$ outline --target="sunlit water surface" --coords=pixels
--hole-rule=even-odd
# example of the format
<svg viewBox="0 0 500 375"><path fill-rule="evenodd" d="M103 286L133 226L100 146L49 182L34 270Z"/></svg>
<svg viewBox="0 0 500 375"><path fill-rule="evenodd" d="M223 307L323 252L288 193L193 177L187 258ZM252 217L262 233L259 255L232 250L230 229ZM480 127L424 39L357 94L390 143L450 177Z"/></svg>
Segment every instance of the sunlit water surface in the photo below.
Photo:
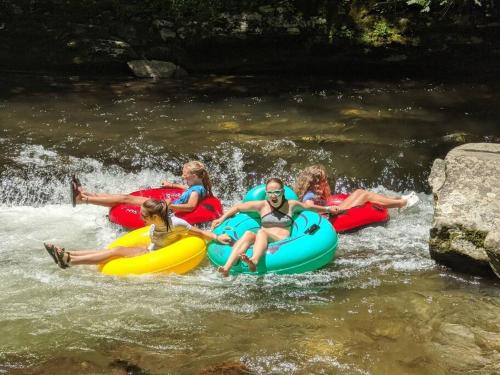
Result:
<svg viewBox="0 0 500 375"><path fill-rule="evenodd" d="M295 85L266 79L202 78L172 87L148 82L49 82L31 90L28 78L11 85L0 102L0 275L0 373L109 373L118 369L132 373L196 373L221 364L239 366L255 374L401 374L500 373L500 293L499 282L457 274L437 265L429 258L427 240L432 218L432 198L426 181L432 161L463 141L498 141L500 134L495 121L500 113L498 92L487 86L447 85L406 80L389 84L376 82L350 83L335 81ZM76 172L88 190L126 193L147 186L157 186L163 178L178 182L182 163L194 157L207 163L216 193L227 207L239 201L248 188L272 175L292 182L300 168L319 161L327 166L338 192L363 187L394 196L416 188L422 201L418 207L404 212L392 210L389 224L341 236L336 260L324 269L300 275L220 278L207 260L190 275L117 278L100 275L94 267L77 267L61 271L42 249L44 240L72 248L101 248L124 231L107 221L105 208L83 205L71 208L68 189L69 175Z"/></svg>

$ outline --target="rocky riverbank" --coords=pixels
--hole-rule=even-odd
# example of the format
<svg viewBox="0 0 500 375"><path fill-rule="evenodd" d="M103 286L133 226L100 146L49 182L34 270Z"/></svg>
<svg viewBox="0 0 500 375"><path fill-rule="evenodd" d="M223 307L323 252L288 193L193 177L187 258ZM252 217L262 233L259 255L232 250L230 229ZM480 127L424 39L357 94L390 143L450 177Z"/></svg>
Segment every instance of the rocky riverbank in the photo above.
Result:
<svg viewBox="0 0 500 375"><path fill-rule="evenodd" d="M500 225L500 144L474 143L461 145L450 151L444 160L438 159L434 162L429 180L432 187L435 200L435 209L433 225L430 231L430 254L437 261L459 271L469 273L489 276L493 274L492 267L498 270L498 232Z"/></svg>
<svg viewBox="0 0 500 375"><path fill-rule="evenodd" d="M337 3L286 1L216 2L209 5L191 1L152 1L136 3L99 2L90 0L83 2L65 1L29 1L0 4L0 12L4 17L0 25L0 69L49 70L101 73L129 73L127 63L132 60L153 60L168 61L182 67L190 73L248 73L353 74L363 76L375 71L378 75L437 74L457 74L466 71L493 76L498 73L500 23L494 21L499 10L494 7L485 11L479 7L472 8L466 12L441 16L437 8L423 13L418 6L404 6L394 10L385 2L370 1Z"/></svg>

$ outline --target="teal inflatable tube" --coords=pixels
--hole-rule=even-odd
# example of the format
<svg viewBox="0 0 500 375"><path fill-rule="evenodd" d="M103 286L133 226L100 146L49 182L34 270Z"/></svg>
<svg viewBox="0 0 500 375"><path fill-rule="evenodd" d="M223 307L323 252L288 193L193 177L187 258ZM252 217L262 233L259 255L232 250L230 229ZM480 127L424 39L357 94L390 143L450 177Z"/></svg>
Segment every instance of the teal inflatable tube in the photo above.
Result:
<svg viewBox="0 0 500 375"><path fill-rule="evenodd" d="M338 237L333 227L328 220L312 211L304 211L294 216L294 223L289 238L269 244L267 252L258 263L256 274L274 273L279 274L292 274L312 271L325 266L333 260L338 244ZM216 234L226 233L236 241L247 231L257 232L260 227L260 217L244 213L240 213L228 219L215 229ZM208 245L208 256L211 262L216 266L224 265L232 251L231 246L213 242ZM262 196L266 192L259 186L248 192L245 196L244 201L253 200ZM231 268L231 274L246 273L251 273L245 263L240 261ZM285 190L287 198L292 194L296 197L294 192L289 187L288 196ZM248 257L252 255L252 247L247 252ZM258 187L260 192L254 193ZM293 195L288 199L294 199Z"/></svg>

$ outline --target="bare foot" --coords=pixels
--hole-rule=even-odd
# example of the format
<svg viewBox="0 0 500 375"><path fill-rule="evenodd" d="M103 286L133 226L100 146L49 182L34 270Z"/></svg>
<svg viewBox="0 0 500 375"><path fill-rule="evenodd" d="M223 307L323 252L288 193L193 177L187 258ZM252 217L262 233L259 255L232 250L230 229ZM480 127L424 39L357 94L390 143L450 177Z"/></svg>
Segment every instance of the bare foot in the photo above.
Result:
<svg viewBox="0 0 500 375"><path fill-rule="evenodd" d="M330 211L330 215L335 216L344 214L349 210L335 206L331 212Z"/></svg>
<svg viewBox="0 0 500 375"><path fill-rule="evenodd" d="M229 271L226 270L222 267L218 267L217 270L220 274L222 274L223 277L228 277L229 275Z"/></svg>
<svg viewBox="0 0 500 375"><path fill-rule="evenodd" d="M256 272L256 268L257 268L256 264L245 254L242 254L240 257L242 261L246 263L247 264L250 271L252 272Z"/></svg>

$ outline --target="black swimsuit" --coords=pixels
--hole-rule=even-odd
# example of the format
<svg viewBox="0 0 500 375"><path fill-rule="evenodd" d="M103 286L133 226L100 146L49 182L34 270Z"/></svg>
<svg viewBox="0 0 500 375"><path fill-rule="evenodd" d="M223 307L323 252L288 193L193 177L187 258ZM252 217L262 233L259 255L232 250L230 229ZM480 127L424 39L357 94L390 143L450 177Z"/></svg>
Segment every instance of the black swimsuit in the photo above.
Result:
<svg viewBox="0 0 500 375"><path fill-rule="evenodd" d="M269 204L271 208L271 212L268 213L261 217L261 226L265 228L270 227L276 227L287 228L292 226L293 222L293 218L289 215L279 210L286 202L284 198L280 206L276 208L273 206L266 200L268 204Z"/></svg>

